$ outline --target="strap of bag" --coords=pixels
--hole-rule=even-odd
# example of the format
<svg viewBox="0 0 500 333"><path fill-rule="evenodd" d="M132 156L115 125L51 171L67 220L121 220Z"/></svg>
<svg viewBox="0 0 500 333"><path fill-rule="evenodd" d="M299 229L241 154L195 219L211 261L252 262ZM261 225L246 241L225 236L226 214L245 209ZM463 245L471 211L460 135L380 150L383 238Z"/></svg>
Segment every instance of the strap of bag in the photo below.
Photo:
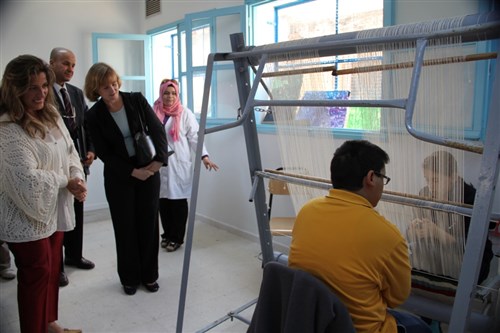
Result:
<svg viewBox="0 0 500 333"><path fill-rule="evenodd" d="M134 94L138 97L135 97L135 103L138 110L139 119L142 131L146 133L150 132L149 131L147 124L145 127L142 118L142 109L139 104L138 101L139 93L132 93Z"/></svg>

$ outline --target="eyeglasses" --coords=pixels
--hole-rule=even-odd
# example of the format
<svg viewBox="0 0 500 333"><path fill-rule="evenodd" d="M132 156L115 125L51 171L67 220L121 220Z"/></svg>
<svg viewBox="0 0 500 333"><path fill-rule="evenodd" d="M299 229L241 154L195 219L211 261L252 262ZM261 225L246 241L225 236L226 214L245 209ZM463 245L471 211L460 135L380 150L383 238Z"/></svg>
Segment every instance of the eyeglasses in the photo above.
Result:
<svg viewBox="0 0 500 333"><path fill-rule="evenodd" d="M374 170L374 174L379 177L383 178L384 182L384 185L386 185L390 182L391 178L384 175L378 172L375 172Z"/></svg>

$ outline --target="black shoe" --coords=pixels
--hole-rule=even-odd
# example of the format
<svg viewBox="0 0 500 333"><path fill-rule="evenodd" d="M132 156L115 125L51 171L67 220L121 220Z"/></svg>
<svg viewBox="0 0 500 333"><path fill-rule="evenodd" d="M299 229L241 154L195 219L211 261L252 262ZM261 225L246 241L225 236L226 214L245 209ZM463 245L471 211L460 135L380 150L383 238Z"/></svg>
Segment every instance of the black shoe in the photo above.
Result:
<svg viewBox="0 0 500 333"><path fill-rule="evenodd" d="M11 280L16 278L16 274L14 270L10 268L7 268L0 271L0 277L3 279L7 280Z"/></svg>
<svg viewBox="0 0 500 333"><path fill-rule="evenodd" d="M123 289L125 293L125 294L130 295L134 295L136 292L137 291L137 287L135 286L129 286L123 285Z"/></svg>
<svg viewBox="0 0 500 333"><path fill-rule="evenodd" d="M158 291L159 289L160 288L158 283L157 282L153 282L153 283L146 284L145 282L144 287L149 291L153 293Z"/></svg>
<svg viewBox="0 0 500 333"><path fill-rule="evenodd" d="M65 265L76 267L80 269L82 269L89 270L94 268L95 266L95 264L89 260L88 260L83 257L82 257L78 260L76 260L68 258L65 259Z"/></svg>
<svg viewBox="0 0 500 333"><path fill-rule="evenodd" d="M167 246L166 247L166 251L169 252L173 252L180 248L181 244L173 242L169 242Z"/></svg>
<svg viewBox="0 0 500 333"><path fill-rule="evenodd" d="M67 276L65 272L61 272L60 274L59 283L59 287L63 287L68 285L69 283L68 277Z"/></svg>
<svg viewBox="0 0 500 333"><path fill-rule="evenodd" d="M161 241L161 246L162 248L166 248L169 242L167 239L163 239L163 237Z"/></svg>

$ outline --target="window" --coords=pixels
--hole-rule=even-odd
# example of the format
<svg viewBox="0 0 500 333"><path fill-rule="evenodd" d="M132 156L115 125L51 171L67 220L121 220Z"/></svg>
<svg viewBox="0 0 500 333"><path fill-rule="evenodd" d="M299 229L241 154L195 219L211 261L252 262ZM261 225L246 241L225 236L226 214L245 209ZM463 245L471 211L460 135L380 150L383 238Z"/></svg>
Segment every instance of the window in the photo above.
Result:
<svg viewBox="0 0 500 333"><path fill-rule="evenodd" d="M251 14L252 22L251 27L252 45L262 45L355 31L378 28L383 27L383 0L367 0L363 2L348 0L328 0L306 1L277 0L260 3L251 6ZM380 110L360 107L310 107L297 109L296 120L309 120L309 126L370 130L377 130L380 126ZM287 78L276 78L269 81L271 88L286 86L286 90L297 89L296 96L303 99L327 98L332 99L359 99L360 83L353 80L347 76L329 76L320 73L311 75L298 87L290 86L287 82ZM321 58L321 64L315 63L310 65L333 66L337 68L350 68L353 63L363 60L354 55L327 58ZM260 117L263 123L272 123L272 113L267 113ZM319 81L324 82L320 92L314 83ZM287 62L282 62L275 66L288 66ZM375 93L380 97L382 92L378 89Z"/></svg>
<svg viewBox="0 0 500 333"><path fill-rule="evenodd" d="M153 99L156 100L159 96L159 88L160 84L163 79L178 79L179 67L179 58L175 55L179 54L179 35L177 27L172 27L157 34L152 35L152 59L153 65L152 78L154 90L153 93ZM181 101L183 95L181 92Z"/></svg>
<svg viewBox="0 0 500 333"><path fill-rule="evenodd" d="M180 96L183 104L187 106L198 116L201 112L204 90L206 67L208 55L215 52L227 52L231 51L229 36L230 34L244 31L245 23L245 15L244 6L237 6L196 13L187 14L182 22L159 28L149 32L152 36L153 62L153 70L154 99L158 98L158 87L163 78L176 78L180 83ZM224 64L217 64L214 70L208 109L208 118L221 121L236 119L239 102L237 93L229 93L231 88L236 92L233 62L228 62Z"/></svg>
<svg viewBox="0 0 500 333"><path fill-rule="evenodd" d="M151 83L149 79L151 77L150 68L150 41L149 36L132 34L121 34L121 35L101 33L92 33L92 40L93 62L105 62L111 64L122 79L122 91L141 91L149 100L151 89Z"/></svg>
<svg viewBox="0 0 500 333"><path fill-rule="evenodd" d="M301 39L378 28L392 24L393 3L386 0L313 0L245 0L246 6L230 7L189 14L183 20L147 32L152 38L152 83L152 95L157 98L159 82L166 77L176 78L180 83L181 101L199 116L203 101L207 55L213 52L231 52L229 34L244 32L246 44L256 46ZM215 62L208 108L208 124L216 124L234 120L237 116L239 105L233 62ZM347 75L326 77L322 75L326 87L320 90L306 81L297 92L298 98L311 98L316 92L328 98L361 99L359 95L368 93L382 99L382 88L377 84L366 84L351 78ZM375 108L350 107L328 109L329 119L316 119L326 127L359 131L379 130L382 121L381 112ZM477 64L476 76L488 78L475 84L474 91L481 92L474 97L473 109L468 120L467 139L480 139L484 133L491 90L490 74L491 66L488 61ZM347 55L318 60L320 66L333 66L338 69L348 69L369 60L382 62L382 54L369 56L363 55ZM272 114L258 111L256 118L259 123L259 130L274 130ZM478 43L477 53L496 51L496 44ZM300 117L314 117L321 110L316 109L302 110ZM285 79L277 79L272 85L285 87ZM259 91L257 98L263 99L265 92ZM489 8L480 8L480 12L489 11ZM288 66L283 62L278 66Z"/></svg>

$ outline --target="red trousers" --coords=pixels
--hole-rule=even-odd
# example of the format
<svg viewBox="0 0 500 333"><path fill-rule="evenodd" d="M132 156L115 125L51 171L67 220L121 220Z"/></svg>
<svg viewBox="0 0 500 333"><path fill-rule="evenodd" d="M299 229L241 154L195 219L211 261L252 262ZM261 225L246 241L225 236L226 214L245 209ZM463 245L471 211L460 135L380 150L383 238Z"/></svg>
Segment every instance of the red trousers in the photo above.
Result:
<svg viewBox="0 0 500 333"><path fill-rule="evenodd" d="M18 290L17 294L18 298L18 307L21 333L46 333L48 330L48 323L58 320L59 276L61 264L63 232L56 232L49 237L35 241L19 243L9 243L9 248L13 254L17 268Z"/></svg>

